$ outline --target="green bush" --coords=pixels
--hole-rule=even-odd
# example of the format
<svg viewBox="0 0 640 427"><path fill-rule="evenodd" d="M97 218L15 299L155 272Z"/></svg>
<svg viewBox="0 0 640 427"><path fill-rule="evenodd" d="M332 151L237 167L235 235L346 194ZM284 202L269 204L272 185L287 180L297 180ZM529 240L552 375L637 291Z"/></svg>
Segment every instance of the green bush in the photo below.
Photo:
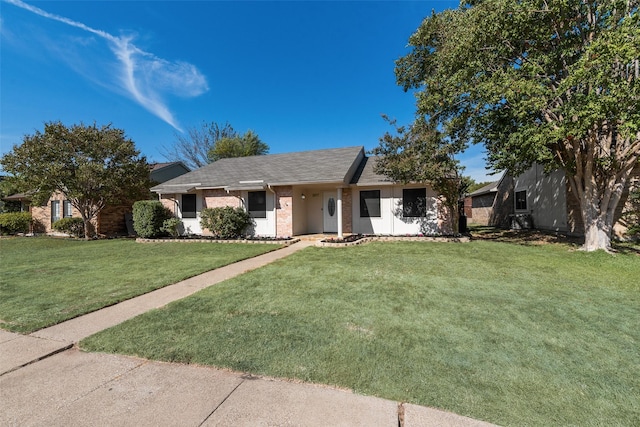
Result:
<svg viewBox="0 0 640 427"><path fill-rule="evenodd" d="M84 234L84 222L82 218L74 217L67 217L56 221L52 224L52 228L57 231L61 232L77 237L82 237Z"/></svg>
<svg viewBox="0 0 640 427"><path fill-rule="evenodd" d="M180 231L183 225L182 221L179 218L173 217L166 219L163 223L163 225L160 230L169 234L174 238L180 236Z"/></svg>
<svg viewBox="0 0 640 427"><path fill-rule="evenodd" d="M6 213L0 213L0 234L13 234L22 232L25 233L29 232L29 226L32 220L31 213L27 212L10 212Z"/></svg>
<svg viewBox="0 0 640 427"><path fill-rule="evenodd" d="M153 201L145 200L135 202L133 206L133 226L136 233L143 238L152 238L160 236L163 232L162 228L163 228L164 221L171 217L171 212L158 201Z"/></svg>
<svg viewBox="0 0 640 427"><path fill-rule="evenodd" d="M209 229L214 236L220 238L229 239L236 238L242 235L249 226L252 225L253 221L249 214L241 208L223 207L207 208L202 210L200 224L202 228Z"/></svg>

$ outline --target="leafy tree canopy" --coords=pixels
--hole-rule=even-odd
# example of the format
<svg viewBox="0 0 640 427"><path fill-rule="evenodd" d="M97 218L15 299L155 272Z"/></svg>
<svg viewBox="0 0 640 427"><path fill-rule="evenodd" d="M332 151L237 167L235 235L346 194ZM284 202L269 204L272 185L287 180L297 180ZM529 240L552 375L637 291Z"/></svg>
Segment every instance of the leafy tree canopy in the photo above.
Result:
<svg viewBox="0 0 640 427"><path fill-rule="evenodd" d="M473 180L472 179L468 186L466 191L467 193L471 193L477 190L494 182L495 181L489 181L479 182L477 183Z"/></svg>
<svg viewBox="0 0 640 427"><path fill-rule="evenodd" d="M26 135L21 145L14 145L12 151L6 154L0 159L0 163L5 171L11 175L19 190L30 194L33 203L42 204L55 192L63 194L80 213L85 223L85 236L90 239L94 234L90 221L108 204L132 201L138 198L146 198L149 186L149 167L145 157L141 157L131 140L126 138L123 130L114 128L109 125L98 127L97 125L87 126L81 124L68 127L59 122L45 123L44 132L37 131L32 135Z"/></svg>
<svg viewBox="0 0 640 427"><path fill-rule="evenodd" d="M186 134L175 134L176 141L173 146L169 148L163 147L163 156L170 161L181 161L192 170L202 167L210 162L208 155L219 140L227 138L235 138L239 135L229 123L222 125L215 122L208 123L203 122L200 127L194 127L188 128Z"/></svg>
<svg viewBox="0 0 640 427"><path fill-rule="evenodd" d="M386 133L380 140L380 145L373 150L373 154L380 156L375 166L375 171L388 176L396 181L404 183L415 182L429 182L435 191L442 196L442 200L448 209L453 232L457 231L457 210L458 200L465 192L469 184L468 179L461 177L462 168L454 155L460 148L444 138L443 134L434 128L424 119L418 119L410 126L397 126L395 121L383 116L395 129L395 133Z"/></svg>
<svg viewBox="0 0 640 427"><path fill-rule="evenodd" d="M269 150L269 146L260 140L258 136L253 131L249 130L243 136L227 137L219 139L209 151L208 154L209 163L224 158L242 157L267 154Z"/></svg>
<svg viewBox="0 0 640 427"><path fill-rule="evenodd" d="M636 0L576 1L514 0L462 1L460 8L428 16L409 40L411 52L396 62L396 81L407 90L416 89L418 120L423 120L439 131L455 152L464 149L468 141L485 144L488 154L488 162L493 169L520 173L537 161L549 169L560 168L565 171L573 193L579 200L586 234L584 250L609 249L614 213L630 174L640 156L640 2Z"/></svg>

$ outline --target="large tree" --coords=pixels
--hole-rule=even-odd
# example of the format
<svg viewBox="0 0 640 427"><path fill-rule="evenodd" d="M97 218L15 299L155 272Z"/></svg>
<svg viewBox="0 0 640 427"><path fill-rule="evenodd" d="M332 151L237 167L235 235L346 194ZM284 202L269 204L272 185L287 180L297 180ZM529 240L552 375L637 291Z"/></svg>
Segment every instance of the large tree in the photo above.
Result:
<svg viewBox="0 0 640 427"><path fill-rule="evenodd" d="M91 222L107 204L123 203L146 197L149 189L149 167L146 159L136 150L133 142L125 137L124 131L107 125L99 127L95 125L87 126L81 124L68 127L59 122L50 122L44 124L44 132L37 131L32 135L24 136L22 144L14 146L12 150L0 159L0 163L5 171L10 174L20 191L27 192L31 195L32 203L41 204L45 202L56 192L63 194L80 213L84 222L86 239L91 238L95 234Z"/></svg>
<svg viewBox="0 0 640 427"><path fill-rule="evenodd" d="M176 139L173 146L169 148L163 147L163 155L167 160L174 161L181 161L188 167L193 170L204 166L210 162L208 156L209 152L213 149L218 141L222 139L238 137L238 134L228 122L223 125L213 122L209 123L203 122L200 127L194 127L188 128L186 134L175 134Z"/></svg>
<svg viewBox="0 0 640 427"><path fill-rule="evenodd" d="M442 133L443 138L459 146L469 141L486 145L490 167L520 173L535 162L545 165L548 171L559 167L564 170L573 194L578 197L585 229L585 250L610 249L614 214L630 175L640 156L640 2L636 0L589 1L585 0L478 0L463 1L458 9L446 11L427 17L409 40L411 52L396 62L396 81L407 90L416 89L417 115Z"/></svg>
<svg viewBox="0 0 640 427"><path fill-rule="evenodd" d="M453 232L458 232L458 200L466 191L470 182L468 178L461 175L463 169L455 157L455 153L461 150L461 147L449 140L445 139L441 132L434 128L423 118L417 119L411 126L397 126L395 120L389 120L386 116L382 117L389 122L395 129L394 133L387 132L380 140L379 146L374 149L373 153L379 157L375 165L375 171L390 177L395 181L404 183L415 182L429 182L446 208Z"/></svg>
<svg viewBox="0 0 640 427"><path fill-rule="evenodd" d="M222 138L215 142L214 146L208 151L208 159L210 163L220 159L225 158L242 157L267 154L269 150L269 146L260 140L257 134L250 130L243 135L239 136Z"/></svg>

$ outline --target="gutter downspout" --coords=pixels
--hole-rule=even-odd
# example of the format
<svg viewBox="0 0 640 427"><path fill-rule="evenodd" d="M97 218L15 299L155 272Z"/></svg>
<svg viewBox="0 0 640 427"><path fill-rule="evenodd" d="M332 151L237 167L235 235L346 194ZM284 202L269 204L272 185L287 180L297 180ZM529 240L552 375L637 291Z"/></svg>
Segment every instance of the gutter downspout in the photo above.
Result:
<svg viewBox="0 0 640 427"><path fill-rule="evenodd" d="M242 207L246 209L246 207L244 201L241 196L239 196L235 194L231 195L239 200L240 204L239 208L240 207ZM228 189L230 188L225 188L225 190L227 194L231 194L231 190Z"/></svg>

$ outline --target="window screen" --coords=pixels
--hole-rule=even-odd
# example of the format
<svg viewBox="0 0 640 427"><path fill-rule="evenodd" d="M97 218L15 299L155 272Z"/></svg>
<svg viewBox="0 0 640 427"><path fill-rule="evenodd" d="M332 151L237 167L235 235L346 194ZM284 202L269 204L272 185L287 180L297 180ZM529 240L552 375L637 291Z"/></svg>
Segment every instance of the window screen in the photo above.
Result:
<svg viewBox="0 0 640 427"><path fill-rule="evenodd" d="M248 208L250 216L254 218L266 218L266 191L254 191L248 193Z"/></svg>
<svg viewBox="0 0 640 427"><path fill-rule="evenodd" d="M415 189L403 189L403 217L426 217L426 188L417 188Z"/></svg>
<svg viewBox="0 0 640 427"><path fill-rule="evenodd" d="M52 225L55 221L61 219L60 202L59 200L53 200L55 201L51 201L51 221Z"/></svg>
<svg viewBox="0 0 640 427"><path fill-rule="evenodd" d="M515 192L515 209L518 210L526 210L527 208L527 203L526 190L521 190L523 191L519 191Z"/></svg>
<svg viewBox="0 0 640 427"><path fill-rule="evenodd" d="M183 194L182 197L182 218L196 218L196 194Z"/></svg>
<svg viewBox="0 0 640 427"><path fill-rule="evenodd" d="M66 200L63 203L63 214L64 218L68 218L72 217L72 206L70 201Z"/></svg>
<svg viewBox="0 0 640 427"><path fill-rule="evenodd" d="M381 217L380 198L380 190L370 190L366 191L360 191L360 217L366 218L367 217Z"/></svg>

